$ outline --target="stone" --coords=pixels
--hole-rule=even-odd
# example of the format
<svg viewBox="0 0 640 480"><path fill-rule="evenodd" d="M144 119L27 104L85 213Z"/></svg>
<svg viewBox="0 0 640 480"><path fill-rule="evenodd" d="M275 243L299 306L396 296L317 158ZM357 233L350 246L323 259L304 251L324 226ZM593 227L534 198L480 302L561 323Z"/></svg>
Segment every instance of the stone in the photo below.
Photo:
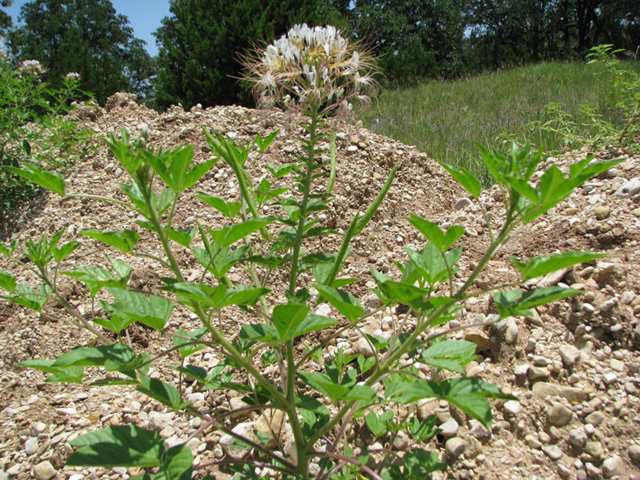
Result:
<svg viewBox="0 0 640 480"><path fill-rule="evenodd" d="M559 347L559 352L562 360L565 367L570 367L574 365L579 360L580 356L580 350L574 346L566 344Z"/></svg>
<svg viewBox="0 0 640 480"><path fill-rule="evenodd" d="M471 200L468 199L463 197L456 200L454 207L455 210L462 210L471 205L472 204Z"/></svg>
<svg viewBox="0 0 640 480"><path fill-rule="evenodd" d="M585 465L586 475L587 473L587 478L591 479L598 480L603 478L602 470L600 469L590 462L587 462Z"/></svg>
<svg viewBox="0 0 640 480"><path fill-rule="evenodd" d="M635 178L628 181L621 186L614 194L616 196L626 197L627 196L632 196L639 192L640 192L640 178Z"/></svg>
<svg viewBox="0 0 640 480"><path fill-rule="evenodd" d="M408 435L402 431L399 431L396 437L393 442L393 447L397 450L405 450L409 447L410 443Z"/></svg>
<svg viewBox="0 0 640 480"><path fill-rule="evenodd" d="M466 447L465 441L458 437L454 437L447 440L445 444L445 450L450 458L455 459L459 457L464 451Z"/></svg>
<svg viewBox="0 0 640 480"><path fill-rule="evenodd" d="M44 461L34 466L34 476L36 480L49 480L55 477L57 473L56 469L53 466L49 461Z"/></svg>
<svg viewBox="0 0 640 480"><path fill-rule="evenodd" d="M470 433L476 438L481 440L485 440L491 438L491 431L486 428L483 424L476 420L470 420Z"/></svg>
<svg viewBox="0 0 640 480"><path fill-rule="evenodd" d="M598 220L603 220L607 219L610 215L611 211L609 207L605 206L597 206L594 210L595 215Z"/></svg>
<svg viewBox="0 0 640 480"><path fill-rule="evenodd" d="M513 416L517 415L520 411L521 407L521 403L515 400L508 400L503 406L503 408L506 413Z"/></svg>
<svg viewBox="0 0 640 480"><path fill-rule="evenodd" d="M528 371L528 377L533 380L547 378L550 374L550 372L547 367L544 367L536 366L535 365L530 367Z"/></svg>
<svg viewBox="0 0 640 480"><path fill-rule="evenodd" d="M443 436L448 438L455 437L459 429L459 424L455 419L451 418L440 425L439 428Z"/></svg>
<svg viewBox="0 0 640 480"><path fill-rule="evenodd" d="M516 343L519 333L519 329L518 325L516 321L513 317L508 317L506 320L506 329L504 335L505 343L509 345Z"/></svg>
<svg viewBox="0 0 640 480"><path fill-rule="evenodd" d="M590 455L596 458L600 458L604 455L604 451L601 442L595 441L588 441L585 445L585 452Z"/></svg>
<svg viewBox="0 0 640 480"><path fill-rule="evenodd" d="M610 360L610 367L614 370L620 372L624 372L626 369L625 363L620 360L613 358L611 359Z"/></svg>
<svg viewBox="0 0 640 480"><path fill-rule="evenodd" d="M275 448L278 444L278 439L280 439L282 444L285 444L284 440L290 428L286 420L286 416L284 411L275 409L266 409L255 423L254 430L262 433L261 438L266 438L267 442L265 446L268 448Z"/></svg>
<svg viewBox="0 0 640 480"><path fill-rule="evenodd" d="M610 372L609 373L605 373L602 377L603 381L606 385L611 385L616 382L617 382L618 378L618 375L614 373Z"/></svg>
<svg viewBox="0 0 640 480"><path fill-rule="evenodd" d="M586 400L587 394L583 389L572 387L567 387L546 382L538 382L533 385L532 390L535 397L555 396L562 397L573 403L580 403Z"/></svg>
<svg viewBox="0 0 640 480"><path fill-rule="evenodd" d="M585 432L581 429L574 429L569 432L569 443L574 446L578 448L583 448L586 444L588 438Z"/></svg>
<svg viewBox="0 0 640 480"><path fill-rule="evenodd" d="M640 445L630 445L628 449L629 456L632 462L636 464L640 465Z"/></svg>
<svg viewBox="0 0 640 480"><path fill-rule="evenodd" d="M479 351L486 351L489 347L490 339L488 335L484 331L477 328L471 328L465 331L464 338L465 340L476 344Z"/></svg>
<svg viewBox="0 0 640 480"><path fill-rule="evenodd" d="M606 418L604 414L602 412L598 411L594 411L585 418L585 422L594 426L599 426L603 423Z"/></svg>
<svg viewBox="0 0 640 480"><path fill-rule="evenodd" d="M620 475L624 474L625 469L625 465L623 460L619 455L615 455L604 460L602 464L602 470L605 478L609 478Z"/></svg>
<svg viewBox="0 0 640 480"><path fill-rule="evenodd" d="M371 357L375 355L375 349L365 337L360 337L355 343L353 347L354 353L363 355L366 357Z"/></svg>
<svg viewBox="0 0 640 480"><path fill-rule="evenodd" d="M234 459L241 459L247 456L251 452L251 447L247 445L238 443L234 437L228 434L224 434L220 439L219 443L221 447L226 453L230 457ZM232 429L233 432L255 442L259 442L253 431L254 427L254 422L245 422L237 425Z"/></svg>
<svg viewBox="0 0 640 480"><path fill-rule="evenodd" d="M35 454L38 450L39 446L38 439L34 437L30 437L32 438L27 439L25 443L25 453L29 456Z"/></svg>
<svg viewBox="0 0 640 480"><path fill-rule="evenodd" d="M573 415L573 412L562 404L555 402L547 411L547 419L550 424L556 426L561 427L566 425L570 423Z"/></svg>
<svg viewBox="0 0 640 480"><path fill-rule="evenodd" d="M559 460L563 455L563 451L556 445L546 445L542 447L542 451L550 458L555 461L555 460Z"/></svg>

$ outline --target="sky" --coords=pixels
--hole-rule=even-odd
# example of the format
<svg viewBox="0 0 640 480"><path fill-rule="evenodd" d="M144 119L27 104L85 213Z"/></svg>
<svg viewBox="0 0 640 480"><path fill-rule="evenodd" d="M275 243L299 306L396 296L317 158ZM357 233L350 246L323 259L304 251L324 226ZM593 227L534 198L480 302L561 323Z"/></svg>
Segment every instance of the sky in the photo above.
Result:
<svg viewBox="0 0 640 480"><path fill-rule="evenodd" d="M130 26L133 28L135 37L143 40L147 42L146 48L151 55L156 55L158 50L152 33L160 27L162 18L169 15L169 0L110 0L118 14L122 14L128 17ZM14 0L12 6L4 10L12 16L15 25L16 25L21 6L31 0Z"/></svg>

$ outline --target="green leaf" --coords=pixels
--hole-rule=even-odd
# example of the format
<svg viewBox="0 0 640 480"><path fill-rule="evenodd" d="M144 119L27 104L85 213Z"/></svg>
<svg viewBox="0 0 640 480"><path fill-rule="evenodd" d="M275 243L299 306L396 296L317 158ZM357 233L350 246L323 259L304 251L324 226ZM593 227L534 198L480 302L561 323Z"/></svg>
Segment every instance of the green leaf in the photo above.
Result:
<svg viewBox="0 0 640 480"><path fill-rule="evenodd" d="M10 273L0 270L0 287L10 292L13 292L16 286L16 279Z"/></svg>
<svg viewBox="0 0 640 480"><path fill-rule="evenodd" d="M225 216L231 219L237 217L241 210L242 206L241 202L228 202L220 198L203 192L199 192L195 197L201 200L208 204L217 210Z"/></svg>
<svg viewBox="0 0 640 480"><path fill-rule="evenodd" d="M223 284L213 287L204 284L183 282L172 282L169 286L162 287L162 289L175 293L185 298L199 302L209 307L212 307L217 309L221 308L226 298L228 287Z"/></svg>
<svg viewBox="0 0 640 480"><path fill-rule="evenodd" d="M524 263L520 262L515 258L511 257L512 264L518 269L525 280L545 275L554 271L560 270L574 265L584 263L605 256L604 254L581 251L570 251L543 257L533 257Z"/></svg>
<svg viewBox="0 0 640 480"><path fill-rule="evenodd" d="M109 287L108 292L118 300L114 303L110 304L111 308L127 318L131 318L157 330L162 330L173 310L173 305L171 301L163 297L152 295L147 296L142 293L136 291Z"/></svg>
<svg viewBox="0 0 640 480"><path fill-rule="evenodd" d="M14 295L7 295L0 297L9 301L20 305L26 308L39 312L41 312L44 306L54 291L47 285L42 285L37 291L25 285L17 284L13 289Z"/></svg>
<svg viewBox="0 0 640 480"><path fill-rule="evenodd" d="M464 233L464 228L460 226L453 226L448 228L446 234L434 223L424 219L412 213L408 221L425 236L439 251L444 252L448 250Z"/></svg>
<svg viewBox="0 0 640 480"><path fill-rule="evenodd" d="M43 371L47 373L51 374L45 381L49 383L81 383L83 378L84 371L84 367L80 366L62 367L57 367L53 366L54 360L29 360L24 362L19 363L18 366L24 368L31 368Z"/></svg>
<svg viewBox="0 0 640 480"><path fill-rule="evenodd" d="M127 365L135 359L135 352L128 346L121 344L113 344L94 347L78 347L58 357L51 366L56 367L81 366L105 366L108 371L112 371L117 370L121 367Z"/></svg>
<svg viewBox="0 0 640 480"><path fill-rule="evenodd" d="M61 274L75 278L85 284L89 290L92 296L95 296L100 289L104 287L114 287L125 288L131 271L121 271L126 275L115 275L107 270L100 267L82 266L73 269L59 272Z"/></svg>
<svg viewBox="0 0 640 480"><path fill-rule="evenodd" d="M224 299L220 307L220 308L231 305L243 306L255 304L259 299L261 297L270 292L269 289L262 287L255 288L242 286L238 286L238 287L227 291Z"/></svg>
<svg viewBox="0 0 640 480"><path fill-rule="evenodd" d="M278 331L279 336L282 341L287 341L295 337L294 333L298 326L303 322L309 311L311 308L305 305L291 304L284 305L278 305L273 309L272 320Z"/></svg>
<svg viewBox="0 0 640 480"><path fill-rule="evenodd" d="M273 326L266 324L251 324L249 325L243 325L239 335L241 339L251 341L269 343L281 343L282 341L278 332Z"/></svg>
<svg viewBox="0 0 640 480"><path fill-rule="evenodd" d="M64 196L65 194L65 182L63 176L54 172L49 172L31 163L27 163L25 162L21 168L8 166L3 167L7 170L59 195Z"/></svg>
<svg viewBox="0 0 640 480"><path fill-rule="evenodd" d="M176 445L165 452L162 458L163 465L158 474L164 473L166 477L159 477L159 480L191 480L193 471L193 455L189 447L185 445Z"/></svg>
<svg viewBox="0 0 640 480"><path fill-rule="evenodd" d="M350 321L353 323L357 322L364 312L364 309L356 298L348 292L333 288L326 285L314 284L314 288L320 293L322 297L332 305Z"/></svg>
<svg viewBox="0 0 640 480"><path fill-rule="evenodd" d="M177 330L172 337L172 342L176 347L192 341L199 340L206 335L208 331L207 327L203 327L192 332L189 332L182 328ZM194 344L182 347L178 349L180 355L184 358L204 348L204 345L200 344Z"/></svg>
<svg viewBox="0 0 640 480"><path fill-rule="evenodd" d="M331 326L335 325L339 322L331 318L318 315L312 314L307 316L292 330L290 338L294 338L303 335L307 333Z"/></svg>
<svg viewBox="0 0 640 480"><path fill-rule="evenodd" d="M166 382L156 379L144 376L140 376L140 387L137 388L137 391L141 392L167 406L175 410L179 410L189 405L189 402L182 402L181 396L177 389L172 385Z"/></svg>
<svg viewBox="0 0 640 480"><path fill-rule="evenodd" d="M132 230L127 229L122 232L105 232L94 229L85 229L80 232L81 234L98 240L127 253L131 253L135 247L140 238L139 234Z"/></svg>
<svg viewBox="0 0 640 480"><path fill-rule="evenodd" d="M71 241L59 248L54 248L52 249L54 256L58 262L60 262L70 255L74 251L81 245L80 242L75 241Z"/></svg>
<svg viewBox="0 0 640 480"><path fill-rule="evenodd" d="M482 186L479 180L472 174L464 168L458 169L446 164L441 164L454 178L461 186L475 198L478 199L482 190Z"/></svg>
<svg viewBox="0 0 640 480"><path fill-rule="evenodd" d="M135 318L123 318L116 315L111 315L111 317L107 319L103 318L95 318L91 319L92 322L102 326L107 329L118 333L121 332L130 325L135 322ZM108 306L106 303L101 301L101 305L106 309L105 304Z"/></svg>
<svg viewBox="0 0 640 480"><path fill-rule="evenodd" d="M583 293L579 290L555 286L537 289L530 292L525 293L521 290L515 290L498 292L493 295L499 314L503 317L508 316L532 316L533 314L530 309L544 304Z"/></svg>
<svg viewBox="0 0 640 480"><path fill-rule="evenodd" d="M335 403L348 394L350 388L339 384L335 382L326 374L313 372L298 372L298 374L306 384L325 395Z"/></svg>
<svg viewBox="0 0 640 480"><path fill-rule="evenodd" d="M254 232L263 228L276 219L272 217L268 217L266 218L254 218L247 220L235 225L218 230L209 230L212 237L219 247L224 247L229 246Z"/></svg>
<svg viewBox="0 0 640 480"><path fill-rule="evenodd" d="M435 436L440 430L436 428L439 423L439 419L436 415L432 415L422 421L421 421L415 416L410 423L409 430L412 436L416 441L423 442Z"/></svg>
<svg viewBox="0 0 640 480"><path fill-rule="evenodd" d="M474 354L477 346L475 343L461 340L444 340L434 344L427 348L423 353L423 358L433 358L456 357L465 357Z"/></svg>
<svg viewBox="0 0 640 480"><path fill-rule="evenodd" d="M373 412L369 412L365 417L365 421L367 426L371 432L376 438L384 435L391 430L390 425L393 421L394 415L393 411L389 410L378 416Z"/></svg>
<svg viewBox="0 0 640 480"><path fill-rule="evenodd" d="M141 468L156 467L163 464L162 457L165 450L164 438L157 432L140 428L133 425L121 425L109 427L82 435L69 442L73 446L79 449L68 458L66 465L71 466L129 467L137 467Z"/></svg>
<svg viewBox="0 0 640 480"><path fill-rule="evenodd" d="M447 464L440 461L440 457L436 453L423 450L424 449L413 449L405 454L403 458L403 463L404 471L401 478L404 480L422 480L430 478L430 474L436 471L443 470L447 467Z"/></svg>

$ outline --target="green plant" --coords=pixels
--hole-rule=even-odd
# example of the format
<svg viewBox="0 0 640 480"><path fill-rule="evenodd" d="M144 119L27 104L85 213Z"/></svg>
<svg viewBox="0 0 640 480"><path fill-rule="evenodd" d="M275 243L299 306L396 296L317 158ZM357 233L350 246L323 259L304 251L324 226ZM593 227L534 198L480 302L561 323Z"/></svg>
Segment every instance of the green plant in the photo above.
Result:
<svg viewBox="0 0 640 480"><path fill-rule="evenodd" d="M409 307L388 339L362 333L362 323L377 312L365 309L347 287L357 279L340 276L352 241L365 227L386 195L396 169L370 208L350 221L337 252L330 254L317 248L316 238L339 233L320 224L318 212L332 208L319 143L329 134L327 112L334 112L318 84L305 85L314 76L298 76L298 88L318 86L316 93L297 103L305 112L304 154L294 163L269 166L272 178L254 185L246 165L252 151L264 152L276 136L258 137L249 145L240 145L214 132L204 132L216 158L193 166L193 147L153 152L143 139L111 138L107 145L132 181L120 186L127 200L101 198L145 218L135 223L152 232L161 246L162 256L148 254L137 244L141 236L132 229L116 232L85 230L81 233L129 255L151 257L170 272L159 291L149 294L128 287L131 267L108 256L108 266L65 267L65 261L80 244L74 240L61 244L63 232L27 242L19 256L17 241L0 245L0 252L41 279L38 291L20 283L10 272L0 272L0 286L9 292L4 298L41 313L49 300L59 303L78 324L96 334L98 346L79 346L53 360L29 360L20 365L49 373L48 382L82 382L85 368L98 368L104 375L95 385L129 385L173 410L203 418L196 436L215 428L254 450L253 456L220 460L194 468L191 452L185 443L168 448L159 434L133 425L110 427L81 435L70 443L78 449L67 459L70 466L140 467L147 473L134 478L185 480L213 465L230 468L240 479L264 478L263 472L277 472L288 479L418 479L446 466L425 445L437 433L434 417L419 421L408 416L418 401L429 398L444 399L488 427L492 418L488 398L514 398L480 379L463 377L464 365L474 358L475 344L447 339L435 327L452 320L467 298L492 294L500 317L531 315L534 307L579 293L559 286L529 290L517 288L532 278L601 256L586 252L570 252L512 262L522 280L481 292L472 285L517 226L530 222L566 198L575 188L618 162L578 161L566 176L555 166L549 167L535 184L532 179L542 155L516 146L506 155L482 149L482 160L504 193L505 221L499 226L488 220L491 242L485 254L461 286L453 280L462 251L456 244L465 232L461 225L446 229L413 214L408 220L427 240L420 250L407 249L408 258L395 277L371 271L383 309L401 303ZM223 199L201 192L196 197L222 214L226 223L218 229L200 225L187 231L175 227L174 218L182 197L220 158L233 169L240 188L240 199ZM179 358L175 369L205 390L236 390L247 405L238 411L221 413L211 409L198 410L184 400L182 379L175 384L149 376L149 366L170 354ZM162 332L175 307L189 309L201 324L196 330L179 329L172 334L173 345L154 358L127 345L125 331L135 321ZM85 318L58 291L63 276L81 281L93 297L101 294L100 309ZM61 175L32 166L10 170L62 196L72 197ZM230 415L253 410L268 419L269 429L242 434L231 428ZM370 354L327 353L329 343L350 331L365 339ZM382 451L354 448L347 439L349 430L362 422L383 447ZM482 206L482 185L469 171L448 166L444 167ZM223 353L225 360L210 371L189 363L189 356L205 348ZM191 252L203 273L189 282L176 258L176 244ZM335 38L338 32L298 29L305 40L301 52ZM222 333L222 319L243 314L243 325L234 339ZM402 455L390 447L400 430L413 440L414 448ZM232 267L242 268L244 280L233 281L227 274ZM332 307L331 315L320 315L314 308L322 303ZM265 205L279 214L267 218L259 215ZM346 87L339 101L349 101L354 90ZM295 181L292 189L278 184L289 176ZM278 281L276 273L287 272L285 285ZM320 51L315 65L325 62Z"/></svg>
<svg viewBox="0 0 640 480"><path fill-rule="evenodd" d="M607 73L613 76L613 89L617 98L616 107L622 112L625 123L617 139L618 143L622 143L626 136L636 137L630 140L638 144L638 135L640 135L640 73L623 65L623 63L616 59L616 55L624 52L624 50L618 49L614 50L612 45L608 44L592 47L588 57L591 63L603 65Z"/></svg>
<svg viewBox="0 0 640 480"><path fill-rule="evenodd" d="M34 197L36 190L33 184L3 168L7 166L19 167L26 162L43 165L48 168L55 168L69 164L73 158L81 154L87 139L91 136L91 132L77 126L76 121L61 116L71 111L71 101L86 93L79 91L79 80L77 74L70 73L62 79L62 87L54 90L40 80L44 70L40 63L34 60L23 61L17 68L13 68L5 58L0 57L0 102L4 106L0 111L0 212L8 212L23 199Z"/></svg>

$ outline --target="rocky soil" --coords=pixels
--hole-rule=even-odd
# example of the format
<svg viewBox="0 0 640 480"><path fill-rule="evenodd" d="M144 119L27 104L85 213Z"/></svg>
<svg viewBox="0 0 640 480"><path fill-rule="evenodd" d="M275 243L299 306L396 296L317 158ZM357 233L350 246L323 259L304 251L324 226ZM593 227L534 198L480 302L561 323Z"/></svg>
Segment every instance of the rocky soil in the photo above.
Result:
<svg viewBox="0 0 640 480"><path fill-rule="evenodd" d="M539 220L521 229L476 284L481 289L517 278L507 258L526 258L570 249L606 252L608 257L540 279L538 285L567 285L584 291L584 295L537 309L535 318L505 320L497 324L456 331L451 336L476 342L481 357L467 366L467 374L494 383L521 400L494 403L495 422L490 432L445 403L423 401L413 415L438 415L443 433L429 445L451 465L446 474L435 474L435 479L640 479L640 158L606 149L599 153L601 158L626 157L622 164L591 182ZM200 420L179 415L125 387L104 388L46 383L39 372L17 368L17 363L31 358L52 358L75 345L90 343L90 336L69 323L64 311L48 306L41 316L4 301L0 303L0 478L39 479L130 478L124 469L109 470L64 468L65 459L72 450L68 442L81 433L103 426L131 423L159 430L171 445L185 441L200 427ZM362 128L345 124L338 127L338 170L334 208L324 219L333 228L345 229L356 212L363 211L380 190L393 164L400 164L399 174L381 210L354 243L346 274L363 279L353 287L362 299L371 295L370 267L393 273L395 260L405 260L404 246L419 247L423 239L405 221L410 211L443 225L459 223L468 231L461 243L465 250L457 280L462 280L482 254L488 240L487 226L478 209L436 163L415 149ZM96 135L96 142L125 127L135 137L147 125L153 146L167 148L183 144L196 145L196 162L211 158L201 130L204 125L244 141L277 128L282 132L263 158L252 163L253 179L267 175L265 164L290 161L300 148L293 138L300 133L295 118L282 113L266 113L237 107L195 108L188 112L176 107L161 115L137 104L127 95L119 94L111 98L104 109L82 108L75 113ZM21 242L64 228L67 242L83 228L118 230L131 227L136 219L115 206L76 198L63 201L51 195L21 211L0 227L5 238L14 232ZM115 159L102 147L80 161L67 179L68 191L118 197L124 176ZM214 433L187 441L200 464L234 454L225 437ZM220 164L205 176L198 189L225 198L237 196L238 189L229 167ZM176 223L185 228L200 221L213 228L222 221L217 213L196 199L182 203ZM163 274L148 258L118 256L134 268L133 282L139 289L154 290ZM488 298L471 299L450 327L486 322L494 312ZM198 408L234 409L241 399L216 392L202 393L188 386L187 397ZM104 265L104 247L87 238L66 265ZM136 347L154 353L166 348L170 340L140 327L129 332ZM383 336L391 334L399 314L391 309L370 317L364 330ZM91 300L87 290L63 283L67 297L82 312L91 312ZM483 193L493 223L500 221L500 191L494 188ZM356 351L368 348L355 337L346 337L328 348L327 355L339 348ZM212 369L221 359L217 351L194 355L196 364ZM196 326L187 312L178 311L167 330ZM563 168L588 152L575 152L560 159L548 158ZM33 280L1 258L0 268L17 274L24 283ZM142 231L141 251L154 254L156 247ZM248 424L254 427L265 419L232 418L229 425ZM393 446L400 450L412 449L409 439L400 437ZM238 329L238 323L228 318L225 327L231 336ZM323 249L335 251L337 240L324 240ZM198 267L181 257L187 272ZM171 377L172 372L159 365L158 372Z"/></svg>

